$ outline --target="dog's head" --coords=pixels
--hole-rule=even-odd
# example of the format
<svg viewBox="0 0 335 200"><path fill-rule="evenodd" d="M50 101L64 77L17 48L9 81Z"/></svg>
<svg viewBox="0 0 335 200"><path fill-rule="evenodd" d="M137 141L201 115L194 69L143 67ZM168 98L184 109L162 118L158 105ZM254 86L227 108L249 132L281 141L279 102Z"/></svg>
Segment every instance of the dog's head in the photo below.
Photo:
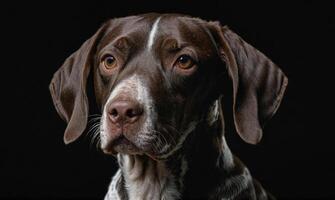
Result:
<svg viewBox="0 0 335 200"><path fill-rule="evenodd" d="M210 123L207 116L214 106L220 105L217 100L223 95L231 97L234 123L237 132L246 142L255 144L261 139L262 133L261 127L276 111L280 103L287 83L287 79L280 69L265 56L244 41L227 27L222 27L218 22L207 22L200 19L174 14L148 14L110 20L106 23L72 55L67 59L63 65L55 74L50 85L51 94L56 108L61 117L68 122L64 137L65 143L69 143L77 139L86 128L88 113L88 101L86 93L86 84L89 73L93 73L96 100L102 111L100 132L101 146L104 152L109 153L119 152L133 154L147 154L153 157L157 157L170 154L180 147L189 133L193 131L199 122L206 121ZM229 94L225 89L225 85L232 85Z"/></svg>

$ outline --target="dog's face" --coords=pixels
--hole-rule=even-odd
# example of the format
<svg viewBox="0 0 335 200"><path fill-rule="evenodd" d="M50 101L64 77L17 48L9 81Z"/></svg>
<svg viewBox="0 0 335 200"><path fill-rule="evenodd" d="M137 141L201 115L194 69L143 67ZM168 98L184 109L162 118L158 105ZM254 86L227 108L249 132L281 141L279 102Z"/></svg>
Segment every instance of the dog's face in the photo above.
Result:
<svg viewBox="0 0 335 200"><path fill-rule="evenodd" d="M287 81L284 75L268 58L246 43L234 33L227 28L215 23L210 23L199 19L178 15L170 15L149 14L111 20L101 27L95 35L87 41L83 45L78 51L68 58L62 67L55 75L50 86L52 96L58 112L68 123L64 138L67 143L77 139L86 127L88 111L88 106L85 88L89 72L93 70L94 78L95 95L102 112L100 132L101 146L104 152L110 154L118 152L130 154L146 154L154 158L167 157L181 147L188 134L193 131L198 123L204 121L209 113L214 102L224 93L223 88L225 76L229 77L233 86L231 94L224 94L231 97L233 102L234 122L237 131L246 142L253 143L258 142L261 136L261 126L276 110L282 97Z"/></svg>
<svg viewBox="0 0 335 200"><path fill-rule="evenodd" d="M128 153L145 153L155 157L165 155L179 147L185 138L194 128L204 115L214 98L216 75L220 72L217 67L220 60L210 35L203 26L188 18L162 17L148 19L144 17L120 22L109 30L98 49L95 70L96 93L99 102L102 106L101 131L101 147L105 153L117 152Z"/></svg>

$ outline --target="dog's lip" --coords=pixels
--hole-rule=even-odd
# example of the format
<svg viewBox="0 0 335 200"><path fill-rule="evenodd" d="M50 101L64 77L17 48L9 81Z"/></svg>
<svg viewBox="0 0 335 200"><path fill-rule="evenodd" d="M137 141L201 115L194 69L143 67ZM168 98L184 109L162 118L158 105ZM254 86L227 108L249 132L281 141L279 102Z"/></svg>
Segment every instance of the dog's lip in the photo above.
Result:
<svg viewBox="0 0 335 200"><path fill-rule="evenodd" d="M114 155L118 153L133 154L142 154L142 151L132 142L123 135L120 135L120 136L111 141L109 145L105 146L107 147L103 149L104 153L108 154L112 154Z"/></svg>
<svg viewBox="0 0 335 200"><path fill-rule="evenodd" d="M122 135L120 136L113 141L111 145L113 146L123 144L127 145L131 145L132 143L124 136Z"/></svg>

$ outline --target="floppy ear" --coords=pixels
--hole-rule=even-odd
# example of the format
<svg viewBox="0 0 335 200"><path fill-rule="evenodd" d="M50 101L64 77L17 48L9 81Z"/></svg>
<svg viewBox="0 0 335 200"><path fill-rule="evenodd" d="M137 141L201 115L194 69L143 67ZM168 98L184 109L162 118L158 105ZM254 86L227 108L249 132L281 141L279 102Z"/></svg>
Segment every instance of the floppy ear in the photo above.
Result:
<svg viewBox="0 0 335 200"><path fill-rule="evenodd" d="M232 82L233 114L234 121L236 130L242 139L248 143L255 144L259 142L262 136L262 127L274 114L277 110L281 102L288 81L285 75L272 61L259 51L247 43L240 37L226 26L222 28L218 23L214 23L217 42L222 60L226 63L229 76Z"/></svg>
<svg viewBox="0 0 335 200"><path fill-rule="evenodd" d="M65 120L68 124L64 134L64 142L67 144L72 142L78 138L86 128L88 113L88 99L86 93L86 84L89 73L94 62L94 56L97 44L101 37L104 31L104 27L102 27L75 52L71 56L67 58L63 64L54 75L49 86L54 105L61 118Z"/></svg>

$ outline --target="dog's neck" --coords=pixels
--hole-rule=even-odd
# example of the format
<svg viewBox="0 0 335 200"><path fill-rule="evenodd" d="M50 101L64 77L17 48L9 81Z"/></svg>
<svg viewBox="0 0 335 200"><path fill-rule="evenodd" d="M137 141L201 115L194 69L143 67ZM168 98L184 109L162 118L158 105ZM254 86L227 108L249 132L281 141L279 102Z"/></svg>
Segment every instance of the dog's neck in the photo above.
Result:
<svg viewBox="0 0 335 200"><path fill-rule="evenodd" d="M229 149L225 142L219 120L214 123L200 123L197 127L189 136L182 148L172 155L167 160L161 161L156 161L147 156L133 155L123 155L119 154L118 159L126 188L126 192L129 199L178 199L182 196L192 197L203 196L209 193L211 188L213 188L213 184L217 184L218 174L222 174L222 169L227 170L233 167L233 159Z"/></svg>
<svg viewBox="0 0 335 200"><path fill-rule="evenodd" d="M179 195L178 174L169 164L168 162L164 161L156 161L147 156L133 155L119 155L119 162L124 180L126 191L128 198L132 200L139 199L179 199Z"/></svg>

